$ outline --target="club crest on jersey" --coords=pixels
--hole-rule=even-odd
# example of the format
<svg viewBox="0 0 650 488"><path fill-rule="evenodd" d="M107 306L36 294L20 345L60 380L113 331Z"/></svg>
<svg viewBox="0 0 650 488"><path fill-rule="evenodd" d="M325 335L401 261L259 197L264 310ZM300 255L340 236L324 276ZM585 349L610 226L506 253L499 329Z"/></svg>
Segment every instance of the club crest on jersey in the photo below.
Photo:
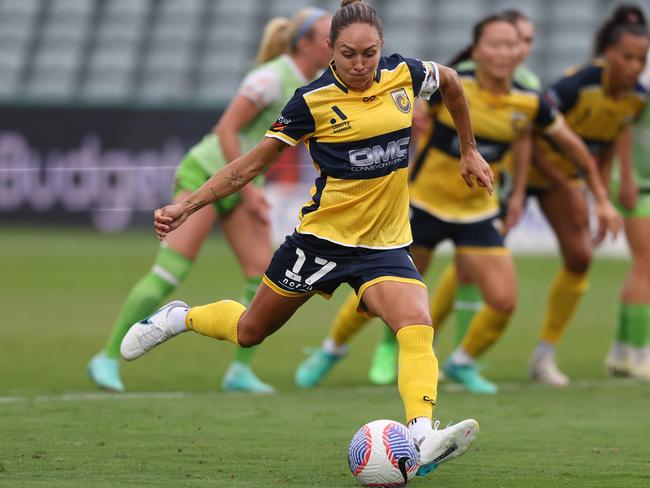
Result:
<svg viewBox="0 0 650 488"><path fill-rule="evenodd" d="M511 116L511 126L515 132L519 132L527 128L529 124L528 119L525 113L519 112L513 112Z"/></svg>
<svg viewBox="0 0 650 488"><path fill-rule="evenodd" d="M390 94L397 108L403 113L409 113L411 109L411 103L405 89L401 87L401 89L391 91Z"/></svg>

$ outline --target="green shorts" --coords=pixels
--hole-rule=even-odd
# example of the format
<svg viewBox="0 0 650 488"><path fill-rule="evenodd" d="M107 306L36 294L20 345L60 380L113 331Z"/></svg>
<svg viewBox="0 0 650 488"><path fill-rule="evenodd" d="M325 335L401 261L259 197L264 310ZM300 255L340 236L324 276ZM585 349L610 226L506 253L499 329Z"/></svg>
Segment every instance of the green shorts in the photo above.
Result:
<svg viewBox="0 0 650 488"><path fill-rule="evenodd" d="M193 192L206 182L212 175L203 168L196 158L188 153L183 159L176 171L172 195L175 199L179 193L186 191ZM226 215L242 202L241 192L236 192L224 198L213 204L219 216ZM263 176L258 176L252 183L260 187L264 185L264 180Z"/></svg>
<svg viewBox="0 0 650 488"><path fill-rule="evenodd" d="M618 181L613 180L611 186L611 198L612 202L624 219L635 218L650 218L650 188L640 188L636 206L631 210L625 209L618 200L618 190L619 188Z"/></svg>

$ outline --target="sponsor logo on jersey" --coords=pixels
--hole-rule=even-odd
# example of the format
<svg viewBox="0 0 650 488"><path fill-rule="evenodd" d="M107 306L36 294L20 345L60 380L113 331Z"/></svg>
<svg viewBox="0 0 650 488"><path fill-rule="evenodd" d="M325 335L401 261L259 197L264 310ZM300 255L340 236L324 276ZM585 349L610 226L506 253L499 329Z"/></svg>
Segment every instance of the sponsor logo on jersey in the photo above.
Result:
<svg viewBox="0 0 650 488"><path fill-rule="evenodd" d="M331 108L334 113L338 116L341 121L340 123L335 117L330 119L330 124L332 124L333 133L337 133L352 129L351 128L351 125L346 114L337 106L332 106Z"/></svg>
<svg viewBox="0 0 650 488"><path fill-rule="evenodd" d="M385 148L380 145L352 150L349 151L349 160L352 167L352 171L369 171L386 168L404 162L408 157L408 148L411 137L406 137L395 141L390 141Z"/></svg>
<svg viewBox="0 0 650 488"><path fill-rule="evenodd" d="M288 124L290 124L291 120L281 114L278 118L276 122L273 123L270 129L271 131L276 132L280 132L284 130Z"/></svg>
<svg viewBox="0 0 650 488"><path fill-rule="evenodd" d="M409 113L411 109L411 103L409 98L404 88L399 88L401 89L391 91L390 93L393 100L397 108L403 113Z"/></svg>

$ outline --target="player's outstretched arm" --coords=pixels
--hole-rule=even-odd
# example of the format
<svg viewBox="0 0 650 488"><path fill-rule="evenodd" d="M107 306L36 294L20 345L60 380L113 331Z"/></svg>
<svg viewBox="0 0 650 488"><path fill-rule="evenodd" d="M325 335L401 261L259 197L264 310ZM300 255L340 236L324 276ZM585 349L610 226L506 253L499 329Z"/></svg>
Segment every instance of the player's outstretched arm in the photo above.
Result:
<svg viewBox="0 0 650 488"><path fill-rule="evenodd" d="M461 83L455 70L445 66L437 65L440 78L440 90L443 101L453 120L459 137L461 158L460 167L461 175L469 187L473 189L472 175L476 180L479 186L486 188L489 193L493 194L493 187L494 175L489 165L478 152L471 124L469 108Z"/></svg>
<svg viewBox="0 0 650 488"><path fill-rule="evenodd" d="M563 122L557 129L548 134L563 151L585 171L587 184L595 198L595 212L598 222L598 229L595 244L600 243L605 237L608 231L616 238L622 226L621 218L608 199L608 192L602 178L596 162L583 141Z"/></svg>
<svg viewBox="0 0 650 488"><path fill-rule="evenodd" d="M162 240L168 233L177 228L192 214L202 208L240 190L245 185L256 177L265 167L273 162L287 146L284 142L274 138L265 138L252 149L227 165L215 174L183 202L166 206L154 212L154 224L157 235Z"/></svg>

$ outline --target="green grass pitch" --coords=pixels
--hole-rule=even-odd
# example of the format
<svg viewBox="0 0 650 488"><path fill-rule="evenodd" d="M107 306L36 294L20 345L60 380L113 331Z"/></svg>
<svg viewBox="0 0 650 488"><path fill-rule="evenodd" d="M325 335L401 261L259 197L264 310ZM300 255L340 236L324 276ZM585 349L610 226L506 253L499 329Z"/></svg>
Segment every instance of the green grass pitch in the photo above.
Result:
<svg viewBox="0 0 650 488"><path fill-rule="evenodd" d="M218 393L218 382L232 355L232 346L188 333L121 369L129 394L117 395L97 392L84 373L85 363L103 344L126 291L151 264L158 245L152 232L103 235L81 230L4 227L0 239L0 486L87 487L143 486L236 487L357 487L347 467L347 445L354 431L365 422L379 418L404 419L396 387L370 387L366 370L380 327L375 322L353 341L351 354L319 390L302 392L293 385L293 373L307 346L318 346L346 290L342 287L329 303L317 296L261 347L254 363L261 376L280 390L272 397L258 397ZM526 381L525 366L536 337L549 283L559 263L554 258L519 258L517 262L520 284L520 306L503 340L484 359L488 376L502 384L502 393L489 398L470 395L442 382L436 414L443 424L471 416L480 420L482 432L472 452L408 486L419 487L650 487L650 421L648 417L650 386L604 377L602 365L615 323L618 288L627 266L624 261L598 259L591 273L591 287L559 350L559 361L576 383L565 391L533 386ZM222 239L211 238L189 279L175 295L196 304L240 295L241 279L234 261ZM438 356L445 358L451 350L452 330L441 333ZM429 283L447 259L439 258Z"/></svg>

